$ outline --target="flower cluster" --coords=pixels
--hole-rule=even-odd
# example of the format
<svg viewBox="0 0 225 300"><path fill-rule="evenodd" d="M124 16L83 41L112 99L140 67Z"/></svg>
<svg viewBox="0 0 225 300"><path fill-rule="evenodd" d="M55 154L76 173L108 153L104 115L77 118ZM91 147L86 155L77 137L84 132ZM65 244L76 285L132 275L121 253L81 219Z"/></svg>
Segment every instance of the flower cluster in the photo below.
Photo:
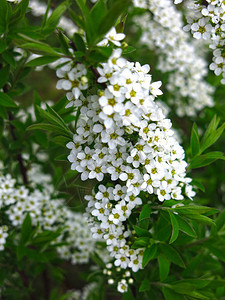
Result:
<svg viewBox="0 0 225 300"><path fill-rule="evenodd" d="M189 10L193 9L193 15L188 17L187 20L188 24L184 28L185 31L191 31L194 38L199 39L204 39L210 44L210 48L214 50L213 53L213 63L211 63L209 67L218 77L221 73L223 78L220 83L225 84L225 53L224 49L225 41L225 6L224 1L220 0L206 0L206 5L196 4L188 7Z"/></svg>
<svg viewBox="0 0 225 300"><path fill-rule="evenodd" d="M97 70L99 75L98 82L102 87L97 95L91 95L86 98L84 103L82 93L76 103L81 113L77 123L76 133L73 138L73 142L69 142L67 146L71 151L68 158L71 163L71 169L81 172L81 180L94 179L105 183L99 185L92 195L84 197L88 201L87 210L88 219L94 239L105 239L109 253L115 259L114 264L124 269L130 268L135 272L142 267L142 261L143 249L132 250L127 241L131 233L127 221L132 212L137 206L143 204L139 193L155 194L160 202L171 199L183 200L182 187L186 184L186 192L191 193L190 179L186 177L185 171L187 164L184 160L184 151L173 136L170 120L165 118L161 110L154 101L155 97L162 94L160 87L162 82L152 82L152 77L148 73L151 68L147 65L142 66L138 63L134 64L121 57L122 49L115 49L107 63L103 63ZM73 63L69 62L69 66Z"/></svg>
<svg viewBox="0 0 225 300"><path fill-rule="evenodd" d="M60 63L65 64L60 68L56 71L57 77L61 78L57 83L56 88L65 90L67 93L66 95L68 100L70 101L66 108L73 106L73 105L78 107L83 105L85 106L86 101L81 92L82 90L86 90L88 88L88 84L87 69L83 64L74 62L70 59L66 58L62 58L58 60L59 65Z"/></svg>
<svg viewBox="0 0 225 300"><path fill-rule="evenodd" d="M127 291L128 289L128 284L133 284L134 282L133 278L131 276L131 272L128 270L121 269L121 267L116 267L114 271L112 263L108 263L107 265L106 263L106 269L103 270L104 276L105 274L108 278L108 280L107 280L109 285L117 285L117 288L118 292L123 293Z"/></svg>
<svg viewBox="0 0 225 300"><path fill-rule="evenodd" d="M136 24L139 24L143 32L142 38L142 42L157 53L159 60L157 68L162 72L170 72L168 77L169 82L166 86L171 95L168 102L176 107L176 111L179 116L195 116L199 110L201 110L206 106L213 106L212 94L214 90L204 79L208 72L207 64L202 55L198 53L195 43L189 41L189 35L183 31L183 25L182 15L173 4L172 0L163 0L161 1L155 0L147 2L148 1L133 0L135 6L145 8L148 12L144 15L139 16L135 18Z"/></svg>
<svg viewBox="0 0 225 300"><path fill-rule="evenodd" d="M71 260L72 263L86 263L89 258L89 254L94 250L94 242L91 236L88 226L81 213L75 213L69 209L61 199L52 199L50 192L52 188L44 189L41 191L36 188L32 193L24 186L16 186L16 180L9 175L5 176L0 176L0 209L4 208L4 212L7 217L10 225L19 230L28 212L31 218L33 226L39 226L39 231L48 230L55 231L60 228L64 228L61 233L56 242L63 242L65 245L57 247L57 251L60 257L64 259ZM2 250L7 236L4 227L0 227L0 249ZM30 170L29 174L33 174L35 172ZM35 180L37 182L38 175Z"/></svg>

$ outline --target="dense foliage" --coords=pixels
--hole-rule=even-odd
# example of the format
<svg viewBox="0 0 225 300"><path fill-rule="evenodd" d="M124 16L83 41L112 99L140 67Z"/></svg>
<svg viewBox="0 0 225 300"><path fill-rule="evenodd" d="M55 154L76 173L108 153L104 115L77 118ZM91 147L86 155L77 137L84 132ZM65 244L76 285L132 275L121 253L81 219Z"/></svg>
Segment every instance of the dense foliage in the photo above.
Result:
<svg viewBox="0 0 225 300"><path fill-rule="evenodd" d="M224 168L225 90L225 3L221 0L194 1L166 0L74 0L40 2L36 0L7 1L0 0L0 234L0 299L47 299L51 300L76 299L102 300L107 299L167 299L225 299L225 196Z"/></svg>

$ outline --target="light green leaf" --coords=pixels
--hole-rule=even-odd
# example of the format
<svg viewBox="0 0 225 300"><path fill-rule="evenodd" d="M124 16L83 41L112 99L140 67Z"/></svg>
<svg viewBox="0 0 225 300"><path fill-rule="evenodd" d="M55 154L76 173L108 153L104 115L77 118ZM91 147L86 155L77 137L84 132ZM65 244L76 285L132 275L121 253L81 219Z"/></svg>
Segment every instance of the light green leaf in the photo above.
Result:
<svg viewBox="0 0 225 300"><path fill-rule="evenodd" d="M35 67L37 66L46 65L55 61L60 58L57 56L42 56L37 58L36 58L28 62L26 65L30 67Z"/></svg>

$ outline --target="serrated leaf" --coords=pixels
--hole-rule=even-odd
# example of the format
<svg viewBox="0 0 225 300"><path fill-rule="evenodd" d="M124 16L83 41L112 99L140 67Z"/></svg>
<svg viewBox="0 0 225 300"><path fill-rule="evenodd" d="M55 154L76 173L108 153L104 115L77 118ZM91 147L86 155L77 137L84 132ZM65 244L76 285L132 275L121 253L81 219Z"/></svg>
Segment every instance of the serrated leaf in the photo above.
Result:
<svg viewBox="0 0 225 300"><path fill-rule="evenodd" d="M172 228L172 234L169 242L170 244L174 242L177 238L179 234L179 224L176 218L176 215L170 212L168 212L170 217Z"/></svg>
<svg viewBox="0 0 225 300"><path fill-rule="evenodd" d="M146 248L143 255L142 267L144 268L148 263L150 260L156 257L157 249L157 244L155 244L151 245L152 246Z"/></svg>

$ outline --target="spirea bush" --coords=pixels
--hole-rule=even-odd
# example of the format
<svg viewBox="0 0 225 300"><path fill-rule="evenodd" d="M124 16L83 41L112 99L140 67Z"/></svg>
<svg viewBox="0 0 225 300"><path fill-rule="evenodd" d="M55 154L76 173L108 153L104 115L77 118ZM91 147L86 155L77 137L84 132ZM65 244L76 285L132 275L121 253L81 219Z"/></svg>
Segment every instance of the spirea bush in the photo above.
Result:
<svg viewBox="0 0 225 300"><path fill-rule="evenodd" d="M225 299L225 196L224 168L225 90L224 84L225 70L225 6L223 1L165 0L73 0L40 2L36 0L0 0L0 252L0 298L6 300L22 299L47 300L140 300Z"/></svg>

